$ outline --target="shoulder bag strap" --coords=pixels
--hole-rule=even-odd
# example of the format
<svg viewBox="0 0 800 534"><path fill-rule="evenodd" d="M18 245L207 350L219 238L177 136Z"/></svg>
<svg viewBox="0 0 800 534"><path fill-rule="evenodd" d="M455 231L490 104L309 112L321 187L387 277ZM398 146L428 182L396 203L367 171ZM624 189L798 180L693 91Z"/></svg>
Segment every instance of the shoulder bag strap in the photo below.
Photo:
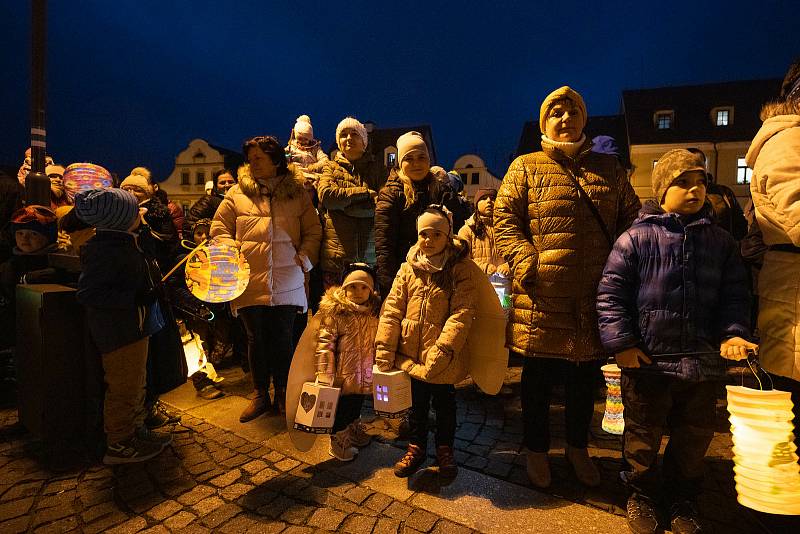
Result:
<svg viewBox="0 0 800 534"><path fill-rule="evenodd" d="M613 247L614 241L610 232L593 202L574 175L571 170L567 169L567 175L571 180L578 190L579 195L584 201L599 225L610 247Z"/></svg>

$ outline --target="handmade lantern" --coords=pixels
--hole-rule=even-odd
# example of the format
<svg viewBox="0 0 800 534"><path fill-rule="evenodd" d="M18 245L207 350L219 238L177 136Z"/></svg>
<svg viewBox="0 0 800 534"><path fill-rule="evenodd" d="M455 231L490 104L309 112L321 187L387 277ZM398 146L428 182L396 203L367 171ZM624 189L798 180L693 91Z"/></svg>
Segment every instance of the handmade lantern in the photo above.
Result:
<svg viewBox="0 0 800 534"><path fill-rule="evenodd" d="M204 302L219 303L231 301L242 294L245 290L249 281L250 268L243 254L236 247L211 241L194 250L187 259L185 270L186 284L193 295Z"/></svg>
<svg viewBox="0 0 800 534"><path fill-rule="evenodd" d="M498 274L493 274L488 278L497 295L501 305L507 317L512 305L512 280Z"/></svg>
<svg viewBox="0 0 800 534"><path fill-rule="evenodd" d="M340 388L331 387L314 382L307 382L303 385L293 427L298 430L314 434L327 434L332 432L340 390Z"/></svg>
<svg viewBox="0 0 800 534"><path fill-rule="evenodd" d="M373 366L373 401L374 409L377 415L389 418L400 418L411 409L411 384L409 375L405 371L397 370L386 372L380 371L377 366Z"/></svg>
<svg viewBox="0 0 800 534"><path fill-rule="evenodd" d="M106 169L101 166L88 163L73 163L66 168L63 177L64 188L69 198L73 199L78 192L86 190L108 188L112 187L113 181L111 174Z"/></svg>
<svg viewBox="0 0 800 534"><path fill-rule="evenodd" d="M604 416L602 422L602 429L611 434L619 435L623 434L624 427L623 410L620 381L621 375L621 369L615 364L608 364L601 368L605 379L607 390L606 404Z"/></svg>
<svg viewBox="0 0 800 534"><path fill-rule="evenodd" d="M763 391L740 386L727 387L727 398L733 442L735 482L739 503L760 512L789 515L800 515L800 466L798 462L791 421L793 417L790 393L776 390Z"/></svg>

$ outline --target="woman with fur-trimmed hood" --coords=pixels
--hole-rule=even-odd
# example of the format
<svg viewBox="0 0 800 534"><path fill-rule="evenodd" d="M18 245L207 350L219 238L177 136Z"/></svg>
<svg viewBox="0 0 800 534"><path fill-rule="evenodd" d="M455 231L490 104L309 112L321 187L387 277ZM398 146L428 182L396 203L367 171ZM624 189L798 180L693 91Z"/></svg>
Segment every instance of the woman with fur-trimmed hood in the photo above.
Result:
<svg viewBox="0 0 800 534"><path fill-rule="evenodd" d="M363 447L369 444L370 437L358 421L365 396L371 393L374 346L380 308L380 300L375 290L375 273L369 265L362 263L349 264L342 286L331 287L323 296L318 314L320 319L316 355L317 369L316 374L319 382L341 388L331 439L330 454L340 460L350 461L358 451L356 447Z"/></svg>
<svg viewBox="0 0 800 534"><path fill-rule="evenodd" d="M303 175L294 165L288 165L283 147L274 136L260 136L245 142L243 152L248 164L239 169L239 181L228 192L217 210L211 225L210 236L220 242L237 246L245 256L250 266L250 280L245 292L231 302L231 310L242 317L248 340L248 355L254 388L254 398L239 418L246 423L265 412L270 404L268 391L271 375L275 385L275 402L278 412L285 412L285 390L293 348L292 331L297 312L307 309L305 282L306 274L317 260L321 236L321 227L316 212L303 186Z"/></svg>

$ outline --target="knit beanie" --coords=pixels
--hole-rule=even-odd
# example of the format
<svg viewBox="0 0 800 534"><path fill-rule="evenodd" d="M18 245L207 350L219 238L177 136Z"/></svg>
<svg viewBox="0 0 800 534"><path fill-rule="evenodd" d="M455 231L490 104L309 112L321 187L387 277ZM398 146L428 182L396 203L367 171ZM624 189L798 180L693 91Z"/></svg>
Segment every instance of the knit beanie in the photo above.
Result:
<svg viewBox="0 0 800 534"><path fill-rule="evenodd" d="M436 230L441 232L448 236L452 236L452 213L443 206L428 207L417 219L417 230L418 234L425 230Z"/></svg>
<svg viewBox="0 0 800 534"><path fill-rule="evenodd" d="M571 101L577 106L581 113L581 130L585 127L587 120L587 112L585 102L579 93L567 86L562 86L549 94L542 103L540 109L540 115L539 120L540 130L542 134L546 134L546 121L552 107L560 100L567 99Z"/></svg>
<svg viewBox="0 0 800 534"><path fill-rule="evenodd" d="M400 136L397 141L397 147L398 151L397 162L401 163L406 155L414 151L420 151L429 156L428 148L421 134L415 131L410 131Z"/></svg>
<svg viewBox="0 0 800 534"><path fill-rule="evenodd" d="M357 134L361 137L365 147L368 145L368 134L364 125L356 119L352 117L346 117L337 125L336 132L336 140L338 148L342 150L340 135L342 131L347 128L351 128L356 130Z"/></svg>
<svg viewBox="0 0 800 534"><path fill-rule="evenodd" d="M132 171L132 174L125 178L120 185L120 188L126 186L133 186L138 187L147 192L151 195L154 193L154 189L150 182L148 178L141 174L134 174Z"/></svg>
<svg viewBox="0 0 800 534"><path fill-rule="evenodd" d="M482 198L487 197L491 197L496 198L497 194L497 190L493 188L480 188L476 193L474 199L474 203L476 207L478 203Z"/></svg>
<svg viewBox="0 0 800 534"><path fill-rule="evenodd" d="M452 170L446 173L449 183L454 193L460 193L464 189L464 185L461 177L456 171Z"/></svg>
<svg viewBox="0 0 800 534"><path fill-rule="evenodd" d="M308 135L309 137L313 138L313 129L309 115L300 115L297 119L293 129L296 135L298 133L303 133ZM337 139L338 137L338 131L337 133Z"/></svg>
<svg viewBox="0 0 800 534"><path fill-rule="evenodd" d="M372 291L374 291L375 282L371 273L366 270L356 268L346 275L341 286L344 289L351 285L358 283L363 283Z"/></svg>
<svg viewBox="0 0 800 534"><path fill-rule="evenodd" d="M63 178L65 172L65 168L60 165L48 165L45 170L46 175L49 177L54 174L61 176Z"/></svg>
<svg viewBox="0 0 800 534"><path fill-rule="evenodd" d="M655 198L659 204L663 201L666 192L674 180L683 174L692 171L700 171L705 174L706 170L702 157L685 149L676 149L666 152L657 162L652 173L652 187Z"/></svg>
<svg viewBox="0 0 800 534"><path fill-rule="evenodd" d="M136 197L130 192L116 188L108 189L93 189L77 193L75 197L75 212L78 218L87 224L100 229L126 231L132 226L139 215L139 207Z"/></svg>
<svg viewBox="0 0 800 534"><path fill-rule="evenodd" d="M35 205L29 205L18 210L13 213L10 222L13 231L22 230L31 230L43 235L47 238L49 244L55 243L57 239L57 216L52 210L46 207Z"/></svg>

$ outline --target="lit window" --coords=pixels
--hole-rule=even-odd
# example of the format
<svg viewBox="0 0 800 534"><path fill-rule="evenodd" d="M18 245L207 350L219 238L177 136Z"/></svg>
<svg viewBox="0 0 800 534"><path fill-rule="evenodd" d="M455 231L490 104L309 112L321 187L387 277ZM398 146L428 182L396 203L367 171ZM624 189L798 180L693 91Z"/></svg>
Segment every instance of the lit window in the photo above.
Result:
<svg viewBox="0 0 800 534"><path fill-rule="evenodd" d="M729 126L729 114L730 112L727 108L722 110L717 110L716 115L716 126Z"/></svg>
<svg viewBox="0 0 800 534"><path fill-rule="evenodd" d="M196 175L196 185L205 185L206 180L204 171L198 171Z"/></svg>
<svg viewBox="0 0 800 534"><path fill-rule="evenodd" d="M387 168L392 168L394 167L396 162L397 154L390 151L387 155L387 162L386 164Z"/></svg>
<svg viewBox="0 0 800 534"><path fill-rule="evenodd" d="M744 157L737 157L737 184L750 184L752 176L753 171L747 165L746 161Z"/></svg>
<svg viewBox="0 0 800 534"><path fill-rule="evenodd" d="M181 175L181 185L190 185L190 176L189 172L182 172Z"/></svg>
<svg viewBox="0 0 800 534"><path fill-rule="evenodd" d="M657 112L655 116L655 121L657 129L662 130L671 129L673 122L673 112L668 111L666 112Z"/></svg>
<svg viewBox="0 0 800 534"><path fill-rule="evenodd" d="M479 173L472 173L471 176L471 184L474 185L478 185L479 183Z"/></svg>

